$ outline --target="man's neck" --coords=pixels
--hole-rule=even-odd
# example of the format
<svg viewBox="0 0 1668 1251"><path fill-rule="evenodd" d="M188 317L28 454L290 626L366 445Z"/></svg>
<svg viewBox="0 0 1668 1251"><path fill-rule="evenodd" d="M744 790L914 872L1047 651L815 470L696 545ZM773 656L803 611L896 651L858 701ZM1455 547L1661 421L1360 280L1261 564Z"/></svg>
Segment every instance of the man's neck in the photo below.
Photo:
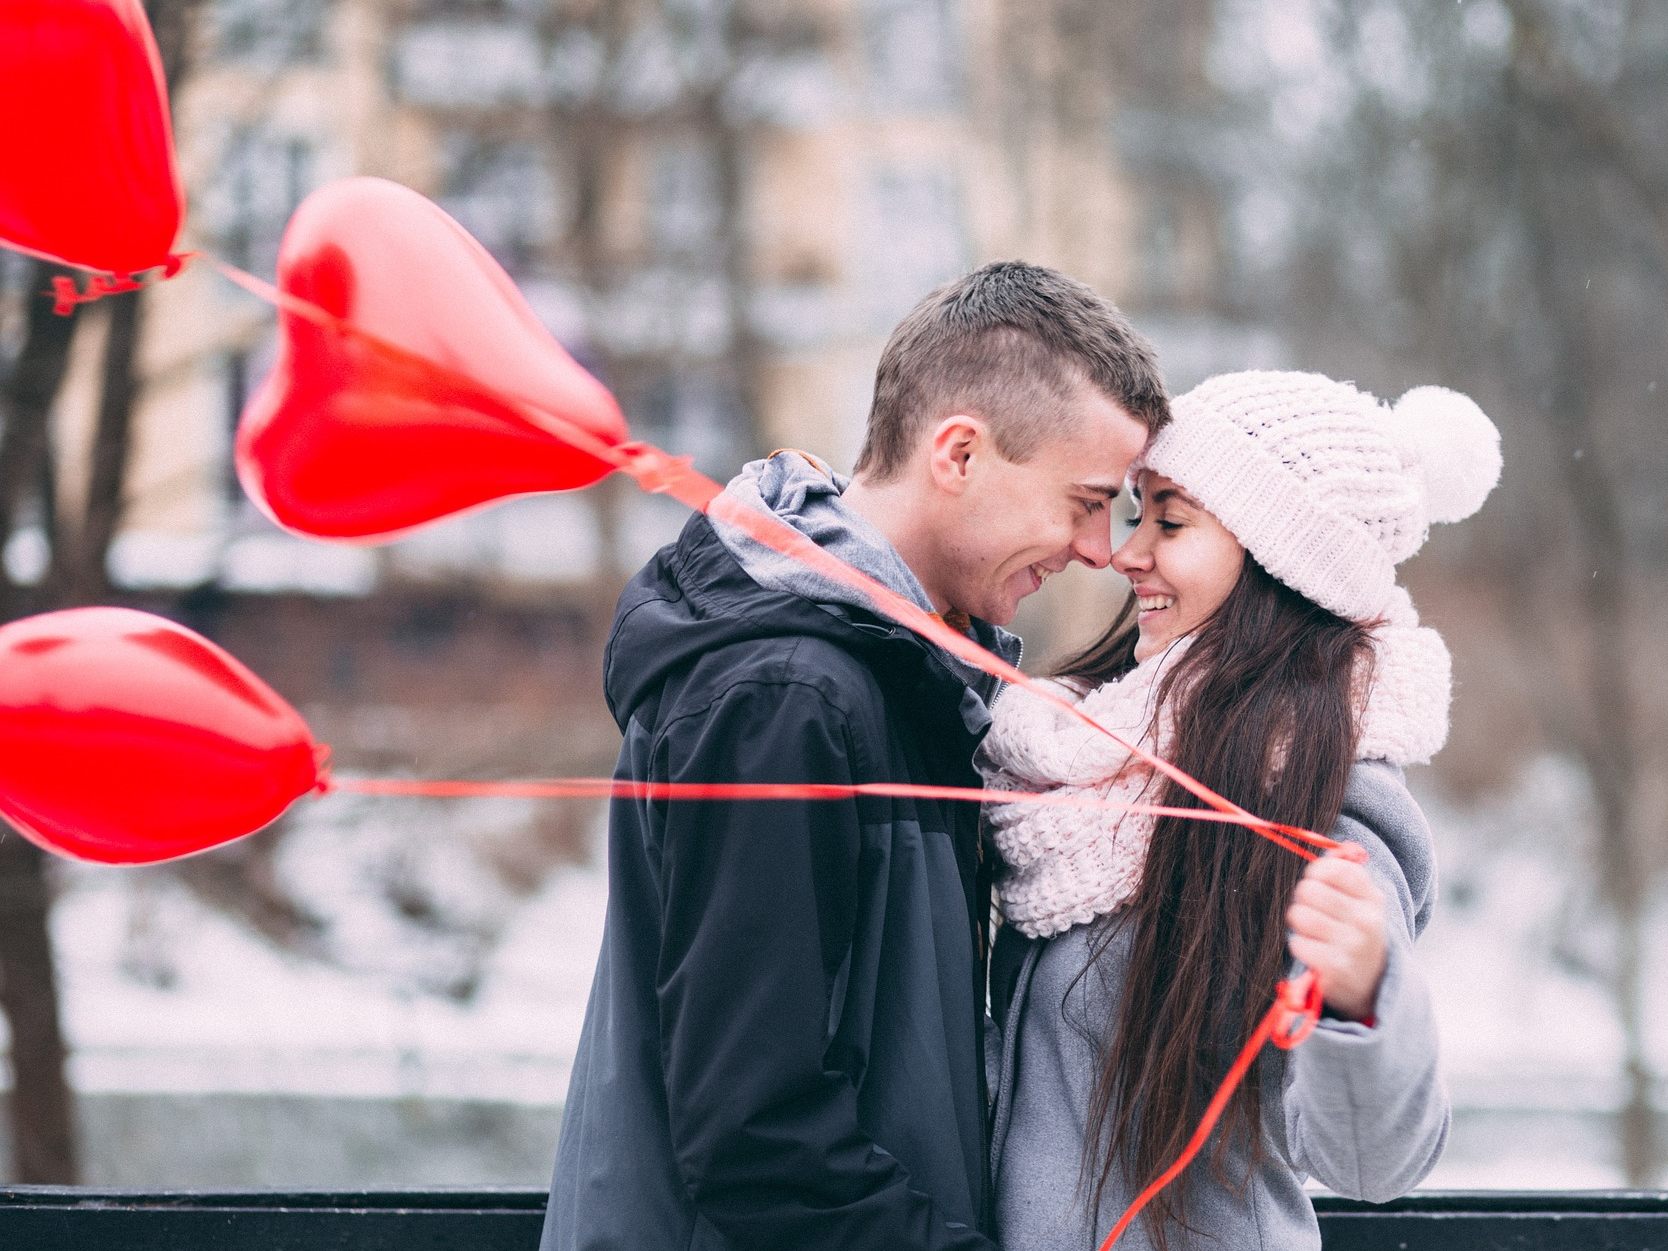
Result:
<svg viewBox="0 0 1668 1251"><path fill-rule="evenodd" d="M943 613L947 606L925 571L933 568L932 551L917 523L921 492L902 479L879 484L860 476L853 478L841 496L841 502L875 528L893 547L921 584L937 612Z"/></svg>

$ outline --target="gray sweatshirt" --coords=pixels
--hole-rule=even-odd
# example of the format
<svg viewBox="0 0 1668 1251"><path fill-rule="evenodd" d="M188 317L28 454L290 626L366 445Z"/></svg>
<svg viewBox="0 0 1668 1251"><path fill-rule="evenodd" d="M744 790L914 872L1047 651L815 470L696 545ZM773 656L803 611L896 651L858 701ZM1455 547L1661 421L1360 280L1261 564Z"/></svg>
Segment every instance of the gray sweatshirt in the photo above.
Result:
<svg viewBox="0 0 1668 1251"><path fill-rule="evenodd" d="M1241 1194L1223 1185L1210 1166L1214 1137L1177 1185L1189 1184L1191 1232L1174 1231L1171 1251L1217 1248L1305 1251L1322 1246L1313 1209L1302 1187L1309 1177L1345 1196L1383 1202L1408 1191L1429 1173L1442 1151L1449 1125L1449 1103L1437 1071L1437 1039L1427 990L1412 958L1411 946L1427 920L1436 889L1430 831L1396 767L1377 762L1355 765L1335 837L1367 848L1370 872L1388 900L1388 961L1371 1026L1324 1018L1311 1036L1292 1053L1266 1047L1260 1060L1265 1159ZM992 1159L998 1240L1013 1251L1094 1251L1147 1180L1112 1177L1099 1212L1091 1213L1077 1185L1097 1043L1112 1036L1128 949L1128 935L1114 936L1094 974L1078 978L1088 962L1092 926L1080 926L1027 950L1003 1024L995 1102ZM1152 1245L1144 1217L1119 1240L1119 1251L1147 1251ZM1228 1178L1244 1178L1247 1149L1230 1144Z"/></svg>

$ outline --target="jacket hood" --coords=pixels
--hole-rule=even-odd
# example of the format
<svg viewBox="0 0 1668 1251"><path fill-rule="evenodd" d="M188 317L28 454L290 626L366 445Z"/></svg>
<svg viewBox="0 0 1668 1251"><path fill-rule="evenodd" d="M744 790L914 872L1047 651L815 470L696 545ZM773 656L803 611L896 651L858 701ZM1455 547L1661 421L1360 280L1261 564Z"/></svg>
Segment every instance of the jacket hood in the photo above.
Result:
<svg viewBox="0 0 1668 1251"><path fill-rule="evenodd" d="M807 453L789 449L747 464L725 488L725 494L752 510L771 515L848 564L879 581L927 613L935 611L923 585L888 540L871 523L845 504L843 497L850 481ZM719 525L718 536L754 581L767 588L787 591L822 605L844 605L868 611L872 608L866 595L731 527Z"/></svg>
<svg viewBox="0 0 1668 1251"><path fill-rule="evenodd" d="M967 731L981 736L990 724L986 693L969 686L965 674L953 672L938 649L903 627L848 604L822 604L793 593L761 586L742 566L703 514L691 518L676 541L659 551L631 581L620 598L604 656L604 690L612 714L623 731L637 706L655 697L667 678L705 653L735 643L789 636L824 639L858 656L877 673L926 684L934 702L958 709ZM994 698L996 681L989 679L989 698Z"/></svg>
<svg viewBox="0 0 1668 1251"><path fill-rule="evenodd" d="M793 529L851 567L871 577L927 614L935 614L935 608L919 578L879 529L846 504L843 496L851 481L807 452L785 449L746 465L726 487L726 496ZM866 594L807 566L731 526L719 524L716 533L751 578L765 588L792 593L832 611L845 608L891 620L873 606ZM1017 636L989 623L968 617L965 629L978 644L1017 665L1022 650ZM955 655L929 643L944 665L991 703L1000 689L1000 683Z"/></svg>

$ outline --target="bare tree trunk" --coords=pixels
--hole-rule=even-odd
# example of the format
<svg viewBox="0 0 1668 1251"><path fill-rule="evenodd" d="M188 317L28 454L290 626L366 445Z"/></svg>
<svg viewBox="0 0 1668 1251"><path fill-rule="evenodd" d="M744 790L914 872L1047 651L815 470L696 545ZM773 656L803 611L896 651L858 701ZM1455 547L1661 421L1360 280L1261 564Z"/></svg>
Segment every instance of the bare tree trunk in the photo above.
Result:
<svg viewBox="0 0 1668 1251"><path fill-rule="evenodd" d="M712 139L718 172L719 211L727 310L731 328L730 358L734 381L734 392L743 422L743 461L764 454L762 394L763 345L754 330L751 312L753 281L748 236L748 215L744 212L745 172L742 153L743 139L732 122L723 117L721 89L716 87L698 105L702 128Z"/></svg>
<svg viewBox="0 0 1668 1251"><path fill-rule="evenodd" d="M45 600L57 607L91 604L107 597L111 589L107 569L107 558L125 509L124 483L132 442L132 419L141 386L136 369L146 293L140 291L111 302L102 366L102 386L83 513L72 522L65 517L53 548Z"/></svg>
<svg viewBox="0 0 1668 1251"><path fill-rule="evenodd" d="M0 835L0 1004L10 1028L12 1084L9 1111L13 1145L13 1178L25 1184L74 1184L78 1179L77 1147L72 1096L65 1075L66 1050L59 1014L55 963L48 922L51 900L44 853L9 829Z"/></svg>
<svg viewBox="0 0 1668 1251"><path fill-rule="evenodd" d="M83 516L73 519L55 516L49 425L50 412L68 367L71 339L83 315L79 306L60 317L44 295L61 269L39 263L33 267L24 341L0 392L0 553L16 528L23 508L31 499L38 504L51 551L49 571L39 588L16 585L0 563L0 621L51 607L92 603L109 592L106 559L123 511L122 487L131 445L131 421L138 394L137 351L144 310L140 292L116 298L107 305L110 322L102 369L102 392ZM10 1026L12 1083L10 1118L16 1180L28 1183L73 1184L79 1177L77 1142L49 921L52 891L43 853L13 832L0 834L0 1006ZM201 0L153 0L149 5L163 57L174 85L183 68L191 21Z"/></svg>
<svg viewBox="0 0 1668 1251"><path fill-rule="evenodd" d="M1645 1036L1643 966L1650 872L1638 834L1637 719L1633 712L1627 672L1632 654L1627 639L1628 586L1615 493L1605 474L1578 468L1597 459L1592 454L1573 460L1572 492L1580 522L1580 538L1598 573L1586 591L1590 645L1587 676L1593 723L1584 736L1582 755L1594 788L1599 818L1599 877L1603 893L1613 911L1617 929L1617 944L1610 988L1623 1038L1624 1101L1617 1118L1624 1176L1630 1186L1652 1186L1662 1167L1661 1145L1656 1140L1651 1094L1653 1081ZM1577 431L1591 435L1584 420L1572 421Z"/></svg>
<svg viewBox="0 0 1668 1251"><path fill-rule="evenodd" d="M1630 652L1626 625L1630 603L1628 571L1619 508L1612 482L1596 467L1596 454L1572 455L1571 494L1579 521L1579 538L1597 574L1583 596L1588 606L1589 648L1587 677L1592 715L1582 752L1599 807L1599 877L1617 925L1617 946L1610 988L1623 1036L1623 1076L1626 1092L1617 1123L1624 1173L1630 1186L1653 1185L1662 1165L1661 1146L1656 1140L1651 1099L1652 1076L1645 1036L1643 970L1645 929L1650 873L1637 827L1639 783L1637 722L1629 685ZM1590 444L1592 434L1584 415L1571 418L1571 442ZM1580 397L1572 397L1573 412L1580 412Z"/></svg>
<svg viewBox="0 0 1668 1251"><path fill-rule="evenodd" d="M71 272L40 261L30 268L25 336L10 371L0 382L0 549L2 552L14 533L22 510L32 498L49 507L51 502L38 500L49 448L48 423L51 407L67 368L70 343L81 312L79 305L66 316L54 315L52 299L41 294L50 290L53 279ZM0 561L0 618L9 618L27 610L18 587Z"/></svg>
<svg viewBox="0 0 1668 1251"><path fill-rule="evenodd" d="M565 134L572 147L573 245L588 320L604 301L612 276L604 238L608 163L618 139L607 98L607 73L592 95L573 109L556 108L552 133ZM614 473L586 492L597 525L596 604L593 611L606 621L612 607L612 589L624 579L622 541L625 499L631 487ZM581 20L604 49L604 65L616 65L627 33L628 18L621 0L601 0ZM607 350L590 341L585 345L595 358L587 363L618 393L619 381Z"/></svg>
<svg viewBox="0 0 1668 1251"><path fill-rule="evenodd" d="M763 375L766 348L753 326L752 306L755 287L750 229L752 217L747 211L747 121L735 119L725 107L740 60L738 48L750 31L733 4L713 19L721 23L720 41L724 49L723 70L701 88L692 102L693 119L703 140L710 144L716 173L718 237L731 338L729 357L734 396L742 423L740 442L743 462L767 452L763 409Z"/></svg>
<svg viewBox="0 0 1668 1251"><path fill-rule="evenodd" d="M1594 571L1583 585L1587 649L1584 690L1569 693L1578 707L1585 707L1576 746L1592 784L1598 809L1598 885L1616 920L1617 944L1609 988L1623 1036L1622 1076L1626 1090L1617 1125L1623 1173L1630 1186L1651 1186L1662 1167L1662 1148L1656 1137L1651 1096L1653 1080L1645 1037L1643 976L1644 934L1652 875L1639 830L1640 721L1628 673L1634 656L1627 627L1634 598L1633 571L1619 485L1602 464L1601 442L1588 401L1600 368L1593 336L1600 332L1584 319L1575 319L1555 347L1557 368L1550 430L1565 466L1579 567ZM1548 306L1582 307L1575 293L1586 269L1580 257L1559 246L1559 235L1578 238L1579 207L1571 205L1563 182L1542 180L1534 191L1529 227L1543 256L1560 258L1543 267L1539 280Z"/></svg>
<svg viewBox="0 0 1668 1251"><path fill-rule="evenodd" d="M1513 22L1513 46L1510 66L1525 105L1536 110L1548 128L1565 130L1590 149L1613 177L1629 190L1638 209L1654 223L1658 262L1668 266L1668 179L1660 162L1649 159L1648 149L1635 140L1610 94L1587 81L1561 51L1560 41L1551 29L1547 14L1536 0L1504 0Z"/></svg>
<svg viewBox="0 0 1668 1251"><path fill-rule="evenodd" d="M0 826L0 1006L9 1024L12 1089L9 1112L15 1180L27 1183L74 1183L78 1174L72 1099L65 1072L66 1052L59 1016L56 975L48 923L51 898L43 853L14 832ZM15 531L23 508L33 498L48 510L52 501L40 497L49 451L48 424L51 407L65 373L78 314L55 316L50 298L42 295L60 270L44 263L33 266L24 341L0 391L0 551ZM32 612L39 595L34 588L14 584L0 563L0 620Z"/></svg>
<svg viewBox="0 0 1668 1251"><path fill-rule="evenodd" d="M60 1020L56 968L49 928L52 894L43 852L12 833L0 839L0 1011L4 1011L11 1033L13 1173L19 1182L70 1184L78 1177L73 1101L66 1074L67 1050ZM131 419L138 388L134 364L143 308L138 292L112 302L103 369L103 387L84 515L58 527L45 586L31 594L27 587L8 587L0 599L8 618L28 611L28 602L56 607L93 603L109 592L105 561L122 511L121 487L131 442ZM6 426L0 441L0 475L9 489L0 488L0 529L12 529L22 491L42 483L48 454L47 424L51 403L65 372L72 325L51 313L48 300L37 298L31 304L31 323L42 330L28 339L7 387Z"/></svg>

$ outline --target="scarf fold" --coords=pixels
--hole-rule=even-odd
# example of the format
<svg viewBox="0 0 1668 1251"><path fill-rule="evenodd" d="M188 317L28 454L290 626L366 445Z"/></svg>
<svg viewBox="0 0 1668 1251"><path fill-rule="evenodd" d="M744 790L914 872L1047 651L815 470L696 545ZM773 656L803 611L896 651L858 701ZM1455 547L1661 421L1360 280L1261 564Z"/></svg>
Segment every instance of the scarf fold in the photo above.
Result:
<svg viewBox="0 0 1668 1251"><path fill-rule="evenodd" d="M1094 809L991 803L985 817L1003 865L995 884L1004 920L1029 937L1046 938L1114 912L1128 902L1139 886L1154 823L1153 817ZM989 789L1099 796L1124 803L1157 802L1154 772L1110 739L1019 687L1007 687L993 707L993 726L980 748L976 762ZM1437 632L1421 625L1404 591L1372 633L1374 660L1371 681L1359 684L1359 760L1380 759L1402 766L1428 761L1447 739L1451 681L1449 653ZM1050 686L1107 728L1167 759L1172 759L1172 717L1154 717L1159 683L1186 652L1185 638L1116 679L1083 692L1056 681Z"/></svg>
<svg viewBox="0 0 1668 1251"><path fill-rule="evenodd" d="M988 804L985 816L1005 867L996 887L1004 918L1029 937L1047 937L1115 910L1133 894L1140 881L1153 822L1137 814L1062 807ZM980 747L977 763L991 789L1088 794L1131 804L1152 798L1154 771L1108 738L1022 688L1008 687L994 706L992 730ZM1185 640L1116 679L1081 693L1059 682L1048 684L1108 729L1167 758L1170 744L1168 717L1155 724L1157 685L1185 651Z"/></svg>

